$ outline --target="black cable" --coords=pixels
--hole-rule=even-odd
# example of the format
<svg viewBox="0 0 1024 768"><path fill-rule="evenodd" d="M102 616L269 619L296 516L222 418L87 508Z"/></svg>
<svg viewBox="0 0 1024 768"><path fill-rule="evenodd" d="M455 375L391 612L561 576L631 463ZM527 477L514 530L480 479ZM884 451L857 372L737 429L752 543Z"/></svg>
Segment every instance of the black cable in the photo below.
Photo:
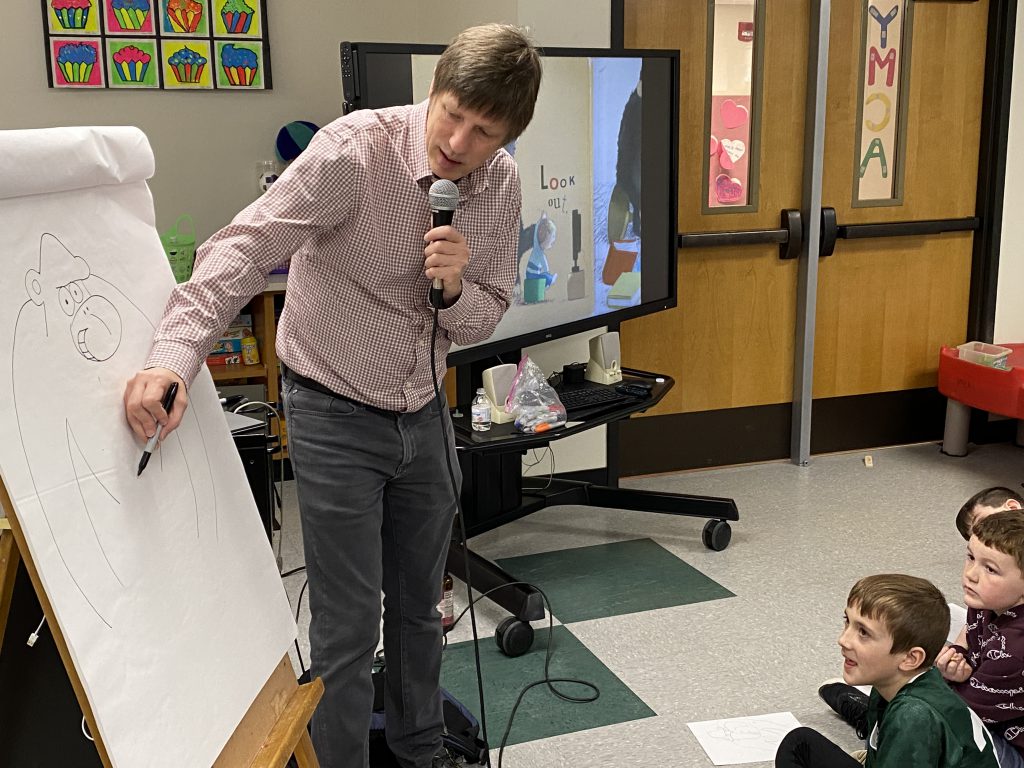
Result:
<svg viewBox="0 0 1024 768"><path fill-rule="evenodd" d="M297 602L295 617L296 625L298 623L302 600L303 595L308 585L308 579L307 579L300 590ZM302 657L298 641L298 632L294 642L296 652L302 673L305 674L308 670Z"/></svg>
<svg viewBox="0 0 1024 768"><path fill-rule="evenodd" d="M445 403L441 396L436 367L436 341L439 324L439 307L434 305L430 351L432 380L439 418L439 423L445 448L445 458L459 525L464 561L465 579L472 630L480 711L481 734L484 741L488 743L482 670L479 647L479 640L472 591L470 567L468 552L468 541L461 506L459 490L456 483L450 457L451 450L445 425ZM490 766L489 752L486 757L485 765Z"/></svg>
<svg viewBox="0 0 1024 768"><path fill-rule="evenodd" d="M510 734L515 715L527 692L535 687L546 684L553 694L563 700L576 703L589 703L597 700L601 694L596 684L573 678L551 678L550 666L553 650L553 614L548 597L542 590L525 582L510 582L487 591L474 598L472 592L468 546L468 542L458 489L456 485L450 458L450 447L444 423L444 402L441 397L436 368L435 347L438 328L438 308L434 306L432 336L430 345L432 378L445 448L445 454L449 477L456 506L463 552L467 591L468 606L456 617L448 631L450 632L468 611L471 621L480 710L481 735L484 742L488 744L482 672L479 647L479 639L475 613L475 603L498 590L517 585L529 586L541 593L548 615L548 642L545 657L543 678L528 684L520 692L510 713L508 722L499 747L498 768L502 767L503 753ZM553 685L557 682L576 684L592 690L593 696L577 697L560 691ZM490 755L487 751L485 765L490 766ZM443 649L447 647L447 633L443 639ZM551 477L554 473L554 467L552 463Z"/></svg>
<svg viewBox="0 0 1024 768"><path fill-rule="evenodd" d="M552 678L550 674L550 664L553 652L553 615L548 597L541 589L529 583L520 581L507 583L486 591L470 602L469 606L456 617L449 631L455 627L468 610L472 613L473 604L494 592L511 586L520 585L531 587L541 594L548 614L549 623L548 630L548 642L545 657L543 678L526 685L520 692L511 710L506 728L499 746L498 768L502 768L503 752L510 734L515 715L526 693L533 688L545 684L555 696L563 700L575 703L589 703L597 700L601 694L599 688L591 682L572 678ZM593 695L588 697L576 697L559 690L552 684L557 682L577 684L593 690Z"/></svg>

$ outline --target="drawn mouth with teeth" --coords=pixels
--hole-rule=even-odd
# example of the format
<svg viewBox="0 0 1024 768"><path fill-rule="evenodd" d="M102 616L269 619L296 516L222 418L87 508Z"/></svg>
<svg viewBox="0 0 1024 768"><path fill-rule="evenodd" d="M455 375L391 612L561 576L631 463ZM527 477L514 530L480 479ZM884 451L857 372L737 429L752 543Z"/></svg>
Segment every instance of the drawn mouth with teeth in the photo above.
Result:
<svg viewBox="0 0 1024 768"><path fill-rule="evenodd" d="M77 351L85 358L93 362L101 362L107 360L116 352L121 340L122 331L121 318L113 304L103 296L91 296L76 312L72 321L72 335Z"/></svg>

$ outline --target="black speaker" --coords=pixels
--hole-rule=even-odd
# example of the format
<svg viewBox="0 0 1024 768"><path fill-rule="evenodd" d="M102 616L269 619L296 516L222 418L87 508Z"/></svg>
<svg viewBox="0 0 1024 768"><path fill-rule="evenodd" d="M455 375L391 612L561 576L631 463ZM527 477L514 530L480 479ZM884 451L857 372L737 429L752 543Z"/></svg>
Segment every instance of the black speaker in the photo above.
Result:
<svg viewBox="0 0 1024 768"><path fill-rule="evenodd" d="M273 464L271 452L276 445L276 437L269 435L266 426L231 433L237 449L262 522L269 540L272 540L272 535L275 525L275 513Z"/></svg>

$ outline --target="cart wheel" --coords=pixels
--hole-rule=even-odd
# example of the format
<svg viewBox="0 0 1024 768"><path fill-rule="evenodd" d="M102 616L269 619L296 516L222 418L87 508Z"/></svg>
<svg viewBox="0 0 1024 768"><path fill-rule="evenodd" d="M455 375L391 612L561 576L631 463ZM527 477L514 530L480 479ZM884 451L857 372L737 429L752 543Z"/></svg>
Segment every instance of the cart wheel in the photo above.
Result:
<svg viewBox="0 0 1024 768"><path fill-rule="evenodd" d="M722 551L729 545L731 538L731 528L728 522L723 520L710 520L705 524L702 534L702 540L705 546L714 551Z"/></svg>
<svg viewBox="0 0 1024 768"><path fill-rule="evenodd" d="M534 630L528 622L521 621L514 617L508 617L497 626L495 637L498 647L505 656L512 657L518 657L529 651L532 645L534 637Z"/></svg>

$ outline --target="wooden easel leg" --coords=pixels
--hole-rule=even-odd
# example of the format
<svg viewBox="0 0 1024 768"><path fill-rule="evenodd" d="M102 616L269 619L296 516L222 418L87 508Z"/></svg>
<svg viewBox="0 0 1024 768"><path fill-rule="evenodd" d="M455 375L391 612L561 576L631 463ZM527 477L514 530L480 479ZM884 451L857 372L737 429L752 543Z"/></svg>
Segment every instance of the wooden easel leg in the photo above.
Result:
<svg viewBox="0 0 1024 768"><path fill-rule="evenodd" d="M15 544L13 535L5 518L0 518L0 646L2 646L7 619L13 594L14 584L18 566L20 560L19 551Z"/></svg>
<svg viewBox="0 0 1024 768"><path fill-rule="evenodd" d="M319 768L319 763L314 751L310 735L306 731L301 737L295 749L294 756L299 768Z"/></svg>

